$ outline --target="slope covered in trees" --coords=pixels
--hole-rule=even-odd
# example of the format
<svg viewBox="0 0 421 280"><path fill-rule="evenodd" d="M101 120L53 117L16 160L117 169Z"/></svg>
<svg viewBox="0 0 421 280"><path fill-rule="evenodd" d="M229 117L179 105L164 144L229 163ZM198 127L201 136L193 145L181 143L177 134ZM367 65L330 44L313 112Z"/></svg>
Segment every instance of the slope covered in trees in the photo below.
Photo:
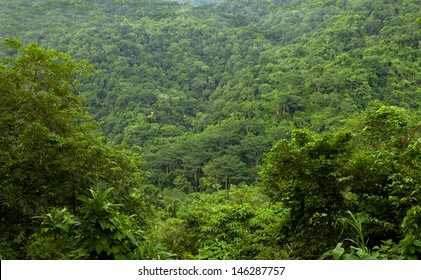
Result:
<svg viewBox="0 0 421 280"><path fill-rule="evenodd" d="M0 46L2 57L8 56L1 67L1 169L2 228L7 229L2 237L2 257L13 258L159 258L317 258L326 252L324 258L418 258L421 244L418 228L419 174L420 51L419 0L382 1L364 0L311 0L151 1L147 0L99 1L1 0L0 37L13 37L25 43L12 40ZM100 204L118 197L104 215L113 215L132 237L111 235L99 245L88 239L74 240L75 236L89 236L93 199ZM75 61L88 61L94 68L75 85L74 71L91 69L86 63L77 64L61 53L42 49L51 49L71 55ZM92 124L83 105L99 124ZM137 214L134 220L121 212ZM110 141L104 139L95 129L101 131ZM342 242L349 237L357 243Z"/></svg>

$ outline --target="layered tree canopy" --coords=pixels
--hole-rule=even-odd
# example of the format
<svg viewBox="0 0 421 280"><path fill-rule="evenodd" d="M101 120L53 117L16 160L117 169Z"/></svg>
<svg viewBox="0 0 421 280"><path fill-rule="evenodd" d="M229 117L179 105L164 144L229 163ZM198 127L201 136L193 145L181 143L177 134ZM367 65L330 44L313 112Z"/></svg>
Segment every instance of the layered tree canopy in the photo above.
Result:
<svg viewBox="0 0 421 280"><path fill-rule="evenodd" d="M66 209L75 215L94 215L87 221L103 224L93 219L101 219L101 215L97 216L81 207L81 201L86 204L90 200L79 198L90 193L95 197L93 189L100 189L106 186L114 188L114 192L120 202L128 203L126 211L132 212L130 204L137 205L136 211L145 208L138 222L145 222L149 206L143 203L145 197L130 197L136 193L141 194L147 175L138 156L123 148L111 145L96 130L97 125L91 121L75 90L78 75L91 68L87 63L75 63L67 55L51 50L42 49L35 42L25 46L17 40L7 39L6 43L12 56L6 57L0 67L1 108L0 123L0 203L2 248L1 257L24 258L29 256L50 258L66 256L64 252L43 255L42 253L29 251L27 256L23 250L25 237L33 233L39 226L39 222L32 218L57 207L65 210L45 216L54 230L60 229L69 234L69 226L77 222ZM54 249L54 244L41 244ZM86 237L93 238L92 233L87 232ZM63 246L68 242L64 240L59 246ZM110 214L120 215L116 210ZM12 244L11 248L7 247L6 243ZM97 250L98 255L103 251ZM89 257L96 257L90 253Z"/></svg>
<svg viewBox="0 0 421 280"><path fill-rule="evenodd" d="M419 0L384 1L370 0L264 0L162 0L58 1L0 0L0 111L0 258L107 259L188 259L271 259L280 258L303 259L418 259L421 251L420 220L420 89L421 81Z"/></svg>

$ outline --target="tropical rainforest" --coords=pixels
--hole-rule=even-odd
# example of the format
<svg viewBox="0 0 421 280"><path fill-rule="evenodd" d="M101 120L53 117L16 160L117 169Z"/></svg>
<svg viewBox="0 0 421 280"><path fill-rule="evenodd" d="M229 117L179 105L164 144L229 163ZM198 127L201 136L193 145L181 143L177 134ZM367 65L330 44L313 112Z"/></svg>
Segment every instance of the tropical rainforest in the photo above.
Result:
<svg viewBox="0 0 421 280"><path fill-rule="evenodd" d="M410 260L421 258L421 19L421 0L179 0L0 0L0 259L384 259Z"/></svg>

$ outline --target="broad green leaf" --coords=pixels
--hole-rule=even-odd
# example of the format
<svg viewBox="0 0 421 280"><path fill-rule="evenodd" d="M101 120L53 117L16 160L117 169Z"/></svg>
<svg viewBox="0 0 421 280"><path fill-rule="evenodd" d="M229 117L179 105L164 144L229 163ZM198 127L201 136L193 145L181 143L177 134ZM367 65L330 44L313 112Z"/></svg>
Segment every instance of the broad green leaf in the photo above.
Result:
<svg viewBox="0 0 421 280"><path fill-rule="evenodd" d="M102 242L97 242L96 246L95 247L96 253L99 254L103 251L105 246L102 244L100 243Z"/></svg>
<svg viewBox="0 0 421 280"><path fill-rule="evenodd" d="M336 247L336 248L332 250L333 259L335 260L339 260L343 254L345 250L341 247L342 245L342 243L339 243Z"/></svg>
<svg viewBox="0 0 421 280"><path fill-rule="evenodd" d="M69 224L60 224L62 223L56 225L56 227L63 229L63 232L64 230L67 234L69 231Z"/></svg>
<svg viewBox="0 0 421 280"><path fill-rule="evenodd" d="M412 245L409 249L409 250L412 255L415 254L415 247L412 247Z"/></svg>

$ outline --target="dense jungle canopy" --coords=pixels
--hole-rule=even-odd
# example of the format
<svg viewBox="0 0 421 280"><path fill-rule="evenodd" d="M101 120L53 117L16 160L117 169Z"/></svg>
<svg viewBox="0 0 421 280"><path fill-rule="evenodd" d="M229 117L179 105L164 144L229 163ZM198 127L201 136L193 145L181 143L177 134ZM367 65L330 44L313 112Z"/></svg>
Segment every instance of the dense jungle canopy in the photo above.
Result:
<svg viewBox="0 0 421 280"><path fill-rule="evenodd" d="M421 43L421 0L174 0L0 0L0 259L419 259L421 254Z"/></svg>

